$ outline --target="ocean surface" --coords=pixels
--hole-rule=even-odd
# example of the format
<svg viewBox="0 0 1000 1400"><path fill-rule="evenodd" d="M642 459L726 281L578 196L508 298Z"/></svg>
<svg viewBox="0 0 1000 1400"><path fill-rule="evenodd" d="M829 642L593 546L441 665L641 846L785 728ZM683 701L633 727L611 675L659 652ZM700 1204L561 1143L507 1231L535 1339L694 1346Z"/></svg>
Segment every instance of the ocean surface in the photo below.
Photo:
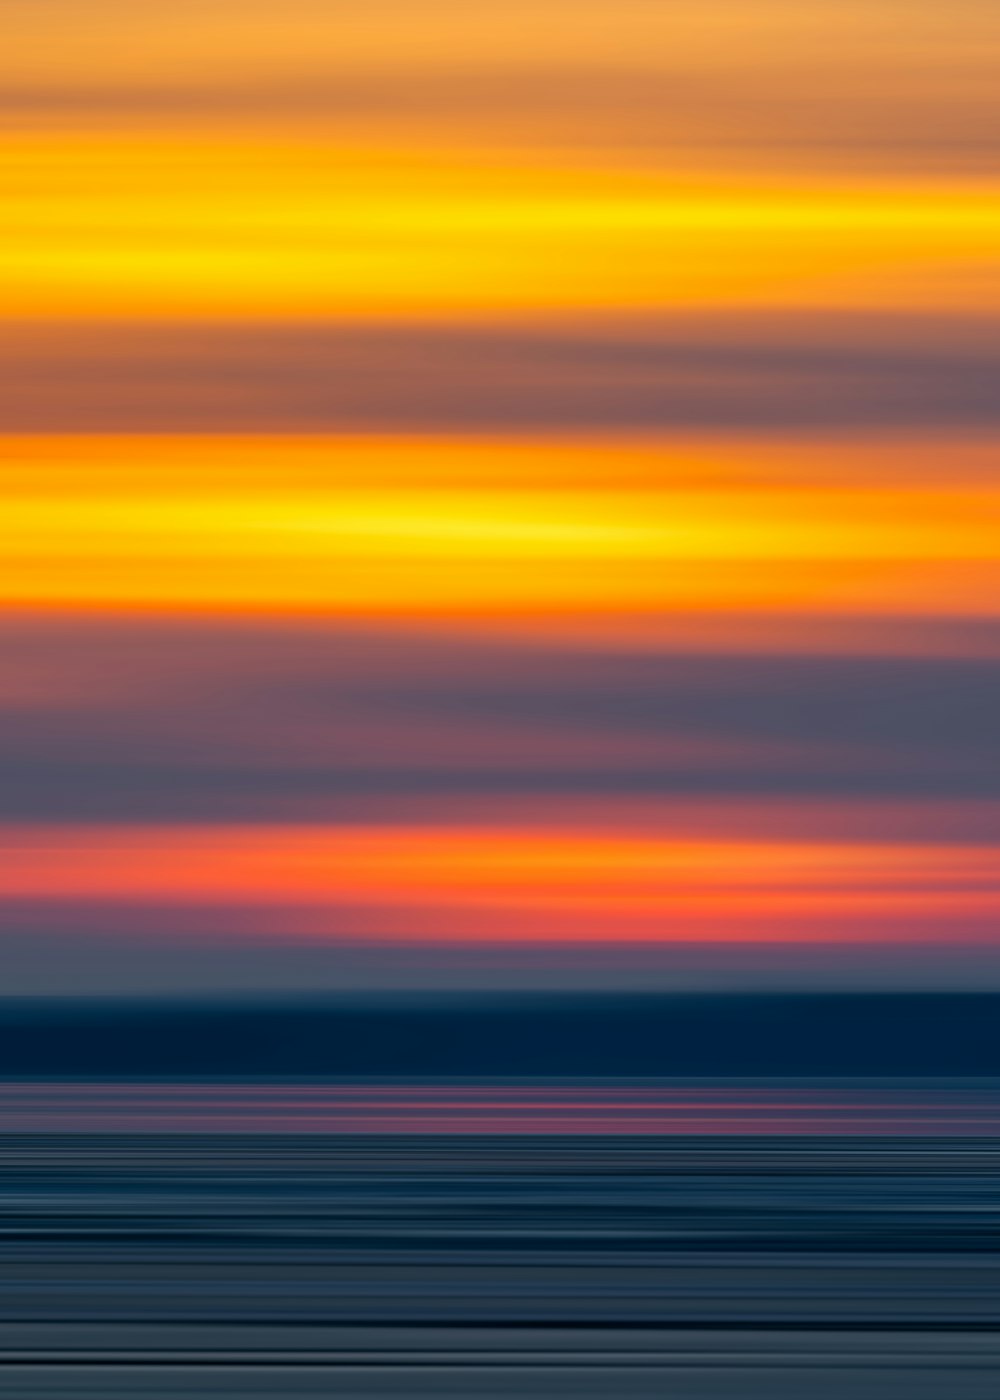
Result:
<svg viewBox="0 0 1000 1400"><path fill-rule="evenodd" d="M0 1086L0 1393L14 1397L517 1396L668 1397L683 1400L996 1400L1000 1391L1000 1085L992 1081L574 1082L96 1084L12 1083Z"/></svg>
<svg viewBox="0 0 1000 1400"><path fill-rule="evenodd" d="M283 1134L526 1134L675 1135L679 1134L806 1135L1000 1136L1000 1079L820 1079L804 1080L616 1079L494 1079L307 1082L233 1080L214 1083L30 1081L0 1084L0 1132L81 1132L244 1133L272 1139Z"/></svg>

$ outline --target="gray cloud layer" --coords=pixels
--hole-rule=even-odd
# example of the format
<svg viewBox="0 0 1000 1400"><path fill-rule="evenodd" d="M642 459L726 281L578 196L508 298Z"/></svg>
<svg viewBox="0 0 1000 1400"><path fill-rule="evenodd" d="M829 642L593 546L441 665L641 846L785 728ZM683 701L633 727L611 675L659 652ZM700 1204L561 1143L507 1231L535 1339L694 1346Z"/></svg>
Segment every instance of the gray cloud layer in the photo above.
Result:
<svg viewBox="0 0 1000 1400"><path fill-rule="evenodd" d="M166 326L4 324L0 329L0 432L105 431L213 432L430 431L662 430L739 432L994 431L1000 427L1000 327L986 317L868 316L834 313L792 315L719 314L514 326L207 325Z"/></svg>
<svg viewBox="0 0 1000 1400"><path fill-rule="evenodd" d="M463 989L580 990L715 988L746 991L821 987L827 991L856 988L978 989L1000 986L1000 952L977 943L923 944L691 944L522 944L484 948L454 942L376 943L331 935L327 941L264 940L212 936L212 913L200 924L198 909L173 910L165 917L147 905L113 910L75 905L35 910L31 921L18 927L1 908L5 930L0 945L0 978L6 996L237 995L366 990L399 991Z"/></svg>
<svg viewBox="0 0 1000 1400"><path fill-rule="evenodd" d="M357 627L31 621L6 620L0 638L0 670L7 687L0 709L0 820L350 820L373 807L392 820L393 803L440 798L727 795L953 799L1000 798L1000 660L990 658L649 654L469 641Z"/></svg>

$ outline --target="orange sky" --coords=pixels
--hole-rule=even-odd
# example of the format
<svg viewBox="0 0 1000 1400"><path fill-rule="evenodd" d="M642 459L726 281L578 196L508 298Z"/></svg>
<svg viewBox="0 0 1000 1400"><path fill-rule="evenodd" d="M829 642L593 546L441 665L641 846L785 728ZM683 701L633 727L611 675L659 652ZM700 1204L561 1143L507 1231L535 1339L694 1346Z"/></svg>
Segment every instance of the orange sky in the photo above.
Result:
<svg viewBox="0 0 1000 1400"><path fill-rule="evenodd" d="M906 938L947 940L964 919L984 929L998 912L991 840L953 841L949 811L988 799L997 753L985 726L1000 641L1000 481L996 466L1000 231L996 6L889 0L709 0L706 4L549 0L485 7L448 0L377 0L355 13L319 0L183 0L150 10L121 0L49 0L12 7L0 74L0 357L15 387L0 391L0 720L10 737L0 749L0 915L48 902L281 905L330 938L348 906L372 936L593 940L694 936L705 940ZM611 816L617 800L684 801L685 786L744 800L744 828L721 841L642 836ZM861 836L834 842L759 835L753 804L802 797L843 802ZM871 833L870 803L911 799L941 810L917 844ZM572 835L532 818L548 800L583 802L593 819ZM457 786L484 814L461 829L434 805ZM519 815L510 825L489 818L506 768Z"/></svg>
<svg viewBox="0 0 1000 1400"><path fill-rule="evenodd" d="M751 181L709 171L697 178L566 165L449 151L443 143L423 150L353 148L252 133L236 138L32 133L7 140L4 156L3 302L9 315L128 317L409 317L498 314L572 308L789 307L840 303L875 308L995 310L1000 296L997 257L1000 203L989 182L814 182L770 173Z"/></svg>
<svg viewBox="0 0 1000 1400"><path fill-rule="evenodd" d="M0 482L9 483L1 530L0 598L9 605L281 609L386 614L614 609L994 616L1000 604L1000 490L987 479L878 480L878 452L847 448L848 468L839 482L821 455L817 476L807 449L799 462L786 450L771 460L759 446L747 461L734 449L685 451L670 444L377 440L158 439L61 437L13 442ZM866 481L866 456L876 464Z"/></svg>
<svg viewBox="0 0 1000 1400"><path fill-rule="evenodd" d="M0 871L0 898L181 904L253 904L306 907L309 917L289 915L289 934L336 932L339 908L358 914L368 935L523 941L539 937L579 940L734 941L758 936L764 920L773 941L808 942L836 921L838 941L866 940L876 918L881 936L910 937L906 919L944 916L957 925L970 918L995 918L1000 911L1000 889L993 847L969 845L668 841L644 835L523 828L255 828L17 829L6 832Z"/></svg>

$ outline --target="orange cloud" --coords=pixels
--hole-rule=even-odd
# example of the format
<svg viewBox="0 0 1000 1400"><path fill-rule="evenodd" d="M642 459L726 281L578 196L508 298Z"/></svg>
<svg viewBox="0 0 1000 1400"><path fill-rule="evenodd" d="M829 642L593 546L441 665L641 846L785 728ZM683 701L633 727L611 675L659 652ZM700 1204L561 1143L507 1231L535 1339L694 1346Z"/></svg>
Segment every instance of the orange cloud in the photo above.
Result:
<svg viewBox="0 0 1000 1400"><path fill-rule="evenodd" d="M319 611L335 614L673 610L995 615L1000 589L1000 493L987 481L873 483L757 478L649 446L442 442L312 440L305 446L177 439L172 441L131 439L34 447L29 439L13 440L0 525L0 602L22 605ZM614 489L615 472L649 481L644 488ZM456 482L426 489L419 476L430 458L430 475ZM516 486L500 486L505 455ZM288 482L280 484L287 449ZM567 484L575 465L580 483Z"/></svg>
<svg viewBox="0 0 1000 1400"><path fill-rule="evenodd" d="M423 151L337 146L320 140L258 137L34 133L7 139L4 150L0 290L7 315L46 317L422 317L568 308L827 305L996 308L1000 299L997 255L1000 203L990 182L817 184L801 180L742 179L567 166L431 147Z"/></svg>
<svg viewBox="0 0 1000 1400"><path fill-rule="evenodd" d="M870 920L921 920L975 919L1000 913L995 847L968 845L895 845L801 842L664 840L638 835L523 828L310 828L282 827L7 829L0 857L0 896L5 900L127 901L163 905L205 904L268 905L311 911L304 926L323 930L322 909L360 911L366 929L394 936L531 939L541 936L572 939L738 941L745 936L758 937L764 920L774 941L809 941L814 920L838 941L866 940Z"/></svg>

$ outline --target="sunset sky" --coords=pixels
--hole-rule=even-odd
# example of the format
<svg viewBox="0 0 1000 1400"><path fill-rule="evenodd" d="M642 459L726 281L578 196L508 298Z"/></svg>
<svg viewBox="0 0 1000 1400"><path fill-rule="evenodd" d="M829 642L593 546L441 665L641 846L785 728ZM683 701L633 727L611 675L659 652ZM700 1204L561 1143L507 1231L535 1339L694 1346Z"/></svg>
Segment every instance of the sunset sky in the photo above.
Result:
<svg viewBox="0 0 1000 1400"><path fill-rule="evenodd" d="M515 0L489 7L462 0L171 0L9 0L0 66L0 968L7 992L66 993L497 987L1000 986L1000 11L993 0Z"/></svg>

